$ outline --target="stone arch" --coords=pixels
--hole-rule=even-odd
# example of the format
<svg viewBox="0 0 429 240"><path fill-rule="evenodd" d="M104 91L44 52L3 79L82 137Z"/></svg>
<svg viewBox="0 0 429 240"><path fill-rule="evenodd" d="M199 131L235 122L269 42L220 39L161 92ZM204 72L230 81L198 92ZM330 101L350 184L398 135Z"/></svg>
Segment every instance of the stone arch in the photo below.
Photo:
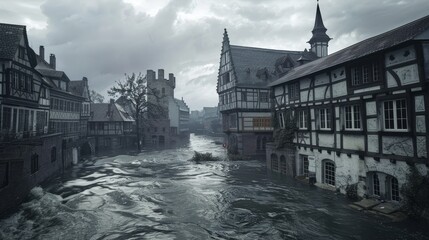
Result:
<svg viewBox="0 0 429 240"><path fill-rule="evenodd" d="M278 171L279 169L278 156L274 153L272 153L271 156L271 170L274 171Z"/></svg>
<svg viewBox="0 0 429 240"><path fill-rule="evenodd" d="M397 178L391 175L385 173L383 172L373 171L367 173L367 180L368 188L367 193L368 195L391 201L401 201L399 183Z"/></svg>
<svg viewBox="0 0 429 240"><path fill-rule="evenodd" d="M91 145L89 141L87 141L83 143L80 148L80 154L81 156L85 156L93 154L94 152L93 146Z"/></svg>

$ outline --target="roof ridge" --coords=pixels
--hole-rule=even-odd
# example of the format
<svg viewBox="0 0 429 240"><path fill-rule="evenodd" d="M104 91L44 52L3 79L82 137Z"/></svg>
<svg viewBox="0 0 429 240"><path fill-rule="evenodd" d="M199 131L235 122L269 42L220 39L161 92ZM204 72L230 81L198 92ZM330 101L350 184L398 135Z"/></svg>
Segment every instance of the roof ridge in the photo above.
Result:
<svg viewBox="0 0 429 240"><path fill-rule="evenodd" d="M10 26L17 27L21 27L26 28L26 25L15 24L5 23L0 23L0 25Z"/></svg>
<svg viewBox="0 0 429 240"><path fill-rule="evenodd" d="M265 51L273 51L280 52L297 53L301 53L304 51L290 50L284 50L278 49L264 48L256 47L246 46L234 45L230 45L230 47L235 47L249 49Z"/></svg>

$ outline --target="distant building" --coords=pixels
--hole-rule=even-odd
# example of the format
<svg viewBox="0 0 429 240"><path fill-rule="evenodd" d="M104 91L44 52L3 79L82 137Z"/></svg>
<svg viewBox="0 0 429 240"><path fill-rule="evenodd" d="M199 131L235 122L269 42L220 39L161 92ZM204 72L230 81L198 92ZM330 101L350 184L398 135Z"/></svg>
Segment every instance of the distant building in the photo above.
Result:
<svg viewBox="0 0 429 240"><path fill-rule="evenodd" d="M180 136L184 136L185 137L190 135L189 127L190 113L189 108L183 99L183 97L180 101L180 99L174 99L175 104L176 102L176 107L178 110L178 119L179 121L177 134Z"/></svg>
<svg viewBox="0 0 429 240"><path fill-rule="evenodd" d="M91 103L91 114L88 120L88 136L95 138L95 147L96 151L105 150L112 150L130 148L135 148L137 139L136 140L135 123L134 118L117 103L116 104L112 98L109 103Z"/></svg>
<svg viewBox="0 0 429 240"><path fill-rule="evenodd" d="M274 171L305 178L312 178L316 185L339 190L345 194L348 185L357 184L357 193L361 196L365 195L392 201L400 201L402 197L400 190L406 179L410 166L415 166L427 174L429 141L428 137L429 119L428 109L429 99L428 85L429 77L429 15L417 20L350 46L335 53L295 68L281 78L270 84L274 93L277 131L287 131L289 119L294 119L297 124L292 147L277 147L270 144L267 151L267 166ZM323 24L316 23L315 28L324 29ZM321 15L318 7L317 16Z"/></svg>

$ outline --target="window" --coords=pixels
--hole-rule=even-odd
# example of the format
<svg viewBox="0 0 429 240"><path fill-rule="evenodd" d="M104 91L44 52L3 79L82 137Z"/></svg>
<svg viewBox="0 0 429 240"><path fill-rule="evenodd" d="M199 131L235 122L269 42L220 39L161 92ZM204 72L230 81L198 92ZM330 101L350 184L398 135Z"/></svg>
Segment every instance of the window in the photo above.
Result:
<svg viewBox="0 0 429 240"><path fill-rule="evenodd" d="M328 160L324 162L324 183L328 184L329 185L335 186L335 165L332 161L328 161Z"/></svg>
<svg viewBox="0 0 429 240"><path fill-rule="evenodd" d="M25 47L20 46L19 49L18 53L18 57L22 59L25 59Z"/></svg>
<svg viewBox="0 0 429 240"><path fill-rule="evenodd" d="M9 164L7 163L0 163L0 189L8 185L9 175Z"/></svg>
<svg viewBox="0 0 429 240"><path fill-rule="evenodd" d="M357 86L364 85L370 83L379 81L381 77L380 74L381 74L380 67L378 61L375 61L371 63L361 64L352 67L350 71L351 79L351 85L353 86Z"/></svg>
<svg viewBox="0 0 429 240"><path fill-rule="evenodd" d="M260 92L259 95L259 101L262 102L268 102L268 93L266 92Z"/></svg>
<svg viewBox="0 0 429 240"><path fill-rule="evenodd" d="M286 160L284 156L282 155L280 158L280 170L282 174L286 174L287 172Z"/></svg>
<svg viewBox="0 0 429 240"><path fill-rule="evenodd" d="M377 174L375 173L373 176L373 195L380 196L380 184L379 179Z"/></svg>
<svg viewBox="0 0 429 240"><path fill-rule="evenodd" d="M299 129L307 129L308 127L308 122L307 111L303 110L301 111L299 111L299 115L298 124Z"/></svg>
<svg viewBox="0 0 429 240"><path fill-rule="evenodd" d="M281 129L285 128L285 124L284 113L280 112L282 113L279 113L279 124L280 128L283 128Z"/></svg>
<svg viewBox="0 0 429 240"><path fill-rule="evenodd" d="M31 174L32 174L36 173L39 169L39 164L38 159L39 161L39 157L35 152L31 157Z"/></svg>
<svg viewBox="0 0 429 240"><path fill-rule="evenodd" d="M271 127L271 118L253 118L253 127L258 128L266 128Z"/></svg>
<svg viewBox="0 0 429 240"><path fill-rule="evenodd" d="M303 176L308 177L308 173L309 171L308 169L309 165L308 156L304 155L300 155L301 161L301 169L300 174Z"/></svg>
<svg viewBox="0 0 429 240"><path fill-rule="evenodd" d="M226 84L230 82L230 73L229 72L225 73L223 76L222 74L222 78L223 84Z"/></svg>
<svg viewBox="0 0 429 240"><path fill-rule="evenodd" d="M345 116L344 121L345 119L345 129L348 130L360 130L361 128L361 110L360 106L356 105L352 105L354 106L348 106L344 107Z"/></svg>
<svg viewBox="0 0 429 240"><path fill-rule="evenodd" d="M42 98L46 98L46 89L45 88L41 88L40 93L40 97Z"/></svg>
<svg viewBox="0 0 429 240"><path fill-rule="evenodd" d="M289 99L292 100L298 100L300 96L300 93L299 82L295 82L297 83L294 83L290 85L289 86Z"/></svg>
<svg viewBox="0 0 429 240"><path fill-rule="evenodd" d="M322 130L330 130L331 128L331 111L329 108L325 108L323 109L319 109L319 119L318 117L319 125L319 129Z"/></svg>
<svg viewBox="0 0 429 240"><path fill-rule="evenodd" d="M241 92L241 100L243 101L247 101L247 92Z"/></svg>
<svg viewBox="0 0 429 240"><path fill-rule="evenodd" d="M272 154L271 157L271 169L274 171L278 171L279 164L278 163L278 159L276 154Z"/></svg>
<svg viewBox="0 0 429 240"><path fill-rule="evenodd" d="M384 129L387 130L408 130L407 117L406 99L401 99L399 100L394 100L386 101L383 103L384 125Z"/></svg>
<svg viewBox="0 0 429 240"><path fill-rule="evenodd" d="M55 146L51 148L51 162L55 162L56 160L57 154L56 147Z"/></svg>
<svg viewBox="0 0 429 240"><path fill-rule="evenodd" d="M396 178L392 177L390 178L391 188L391 200L396 201L400 201L399 190L398 182Z"/></svg>
<svg viewBox="0 0 429 240"><path fill-rule="evenodd" d="M8 107L3 107L2 120L2 129L5 130L9 131L11 128L11 119L12 109Z"/></svg>

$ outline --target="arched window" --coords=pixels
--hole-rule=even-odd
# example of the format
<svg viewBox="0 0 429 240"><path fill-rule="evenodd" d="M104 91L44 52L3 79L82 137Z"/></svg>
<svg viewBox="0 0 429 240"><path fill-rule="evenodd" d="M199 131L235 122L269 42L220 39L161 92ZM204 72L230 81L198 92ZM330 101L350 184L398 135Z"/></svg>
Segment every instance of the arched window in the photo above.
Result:
<svg viewBox="0 0 429 240"><path fill-rule="evenodd" d="M280 170L282 174L286 174L287 167L286 164L286 160L285 156L282 155L280 158Z"/></svg>
<svg viewBox="0 0 429 240"><path fill-rule="evenodd" d="M323 173L324 179L323 177L324 183L325 183L329 185L335 186L335 165L333 161L329 160L324 160L323 163Z"/></svg>
<svg viewBox="0 0 429 240"><path fill-rule="evenodd" d="M391 196L391 200L396 201L400 201L399 190L398 180L394 177L392 177L390 178Z"/></svg>
<svg viewBox="0 0 429 240"><path fill-rule="evenodd" d="M278 163L278 158L276 154L271 154L271 169L274 171L278 171L279 164Z"/></svg>

